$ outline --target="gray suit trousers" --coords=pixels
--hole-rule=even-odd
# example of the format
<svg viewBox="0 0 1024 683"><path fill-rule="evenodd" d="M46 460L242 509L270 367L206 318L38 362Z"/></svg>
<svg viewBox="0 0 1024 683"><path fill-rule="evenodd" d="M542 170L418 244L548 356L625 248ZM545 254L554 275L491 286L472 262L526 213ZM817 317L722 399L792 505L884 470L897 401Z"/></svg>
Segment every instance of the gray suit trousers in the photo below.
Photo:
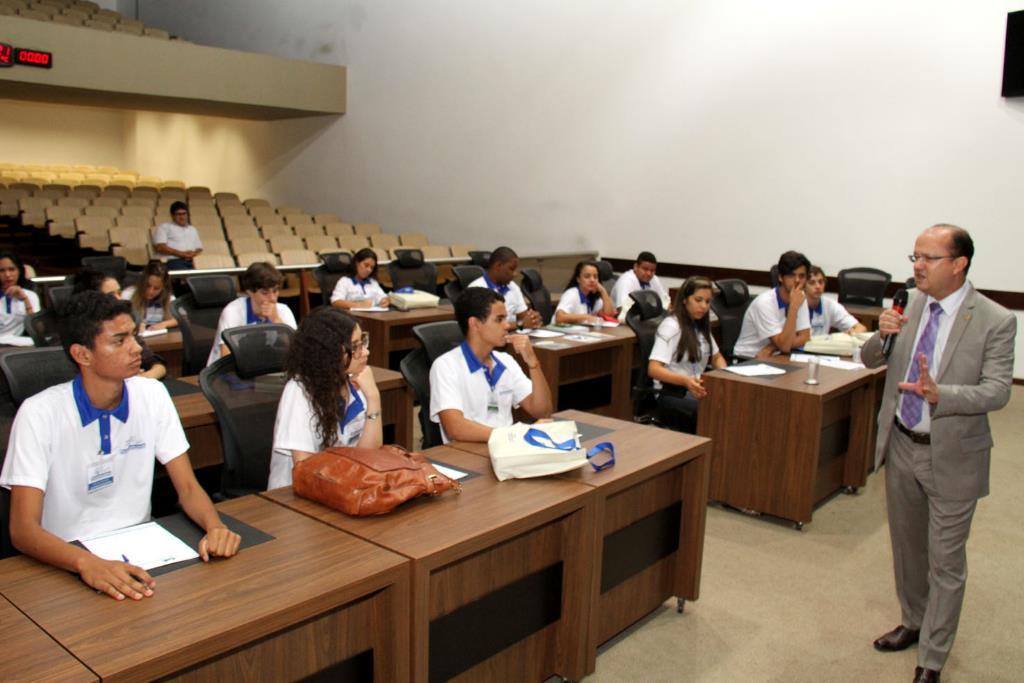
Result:
<svg viewBox="0 0 1024 683"><path fill-rule="evenodd" d="M916 444L894 429L889 444L886 468L886 489L889 524L894 560L895 581L902 612L902 622L907 628L920 629L918 665L934 670L942 669L954 641L961 610L967 575L966 545L977 500L951 500L940 495L935 487L931 446Z"/></svg>

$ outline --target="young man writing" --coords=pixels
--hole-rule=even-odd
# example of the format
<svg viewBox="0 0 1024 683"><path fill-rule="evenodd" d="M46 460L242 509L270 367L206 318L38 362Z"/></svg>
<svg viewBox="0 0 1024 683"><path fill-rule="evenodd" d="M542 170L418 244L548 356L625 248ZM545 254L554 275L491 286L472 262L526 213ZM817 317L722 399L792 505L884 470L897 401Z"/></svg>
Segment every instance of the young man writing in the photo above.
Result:
<svg viewBox="0 0 1024 683"><path fill-rule="evenodd" d="M470 283L469 287L486 287L502 295L510 321L524 328L539 328L543 323L539 314L528 306L520 287L514 281L514 276L518 268L518 256L511 248L503 246L494 250L491 254L484 275Z"/></svg>
<svg viewBox="0 0 1024 683"><path fill-rule="evenodd" d="M851 334L867 331L866 327L860 323L837 301L823 296L826 283L826 277L822 269L817 266L811 266L807 280L805 290L810 320L811 336L816 337L829 334L833 328Z"/></svg>
<svg viewBox="0 0 1024 683"><path fill-rule="evenodd" d="M788 353L803 346L810 338L810 323L806 301L805 288L810 262L803 254L795 251L787 251L781 255L778 264L780 279L779 286L760 294L749 306L744 316L739 337L734 348L734 355L745 358L766 358L777 353Z"/></svg>
<svg viewBox="0 0 1024 683"><path fill-rule="evenodd" d="M225 527L210 500L196 480L187 454L188 444L168 391L158 381L137 377L142 351L135 339L131 304L91 290L72 297L60 322L63 347L81 372L73 381L49 388L26 400L15 417L0 484L11 490L10 530L12 542L20 551L39 560L78 574L86 584L119 600L129 597L138 600L152 595L156 583L147 572L127 562L104 560L74 545L70 541L148 521L155 459L163 463L187 515L207 532L197 549L204 562L212 556L230 557L237 552L241 538Z"/></svg>
<svg viewBox="0 0 1024 683"><path fill-rule="evenodd" d="M456 318L466 340L461 345L437 358L430 369L431 398L430 405L430 420L440 424L444 442L455 441L487 442L494 427L512 425L512 407L521 406L534 418L549 418L553 409L549 388L529 340L525 335L509 335L512 325L508 318L503 297L489 288L469 287L455 302ZM511 355L495 350L509 343L528 369L529 377Z"/></svg>

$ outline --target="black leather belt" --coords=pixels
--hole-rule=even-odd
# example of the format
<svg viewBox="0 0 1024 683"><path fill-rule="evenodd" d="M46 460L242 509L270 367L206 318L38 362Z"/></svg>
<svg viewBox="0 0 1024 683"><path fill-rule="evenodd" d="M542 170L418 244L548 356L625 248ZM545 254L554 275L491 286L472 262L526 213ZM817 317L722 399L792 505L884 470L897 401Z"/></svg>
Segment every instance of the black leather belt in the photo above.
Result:
<svg viewBox="0 0 1024 683"><path fill-rule="evenodd" d="M924 445L930 445L930 434L917 432L910 430L900 422L898 418L894 418L894 423L898 430L904 434L914 442L914 443Z"/></svg>

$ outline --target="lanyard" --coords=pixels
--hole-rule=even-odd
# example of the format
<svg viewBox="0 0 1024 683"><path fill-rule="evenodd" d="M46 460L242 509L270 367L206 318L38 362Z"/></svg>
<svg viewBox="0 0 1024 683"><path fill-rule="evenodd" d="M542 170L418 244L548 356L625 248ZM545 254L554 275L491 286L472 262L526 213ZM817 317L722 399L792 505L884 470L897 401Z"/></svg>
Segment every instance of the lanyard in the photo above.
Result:
<svg viewBox="0 0 1024 683"><path fill-rule="evenodd" d="M528 444L538 447L564 451L574 451L578 447L576 437L560 443L555 441L545 432L536 428L531 428L525 433L524 438ZM601 471L614 465L615 461L614 445L606 441L597 444L589 449L586 454L587 459L594 471ZM605 462L597 464L592 461L593 457L604 451L609 452L609 458Z"/></svg>

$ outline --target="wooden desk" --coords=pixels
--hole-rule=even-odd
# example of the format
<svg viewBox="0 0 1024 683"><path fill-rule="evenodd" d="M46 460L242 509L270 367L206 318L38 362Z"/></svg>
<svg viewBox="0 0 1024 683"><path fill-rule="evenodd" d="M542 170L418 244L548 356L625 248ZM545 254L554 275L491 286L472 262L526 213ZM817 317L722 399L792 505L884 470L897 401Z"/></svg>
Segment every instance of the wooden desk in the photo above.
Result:
<svg viewBox="0 0 1024 683"><path fill-rule="evenodd" d="M854 489L864 485L872 461L877 375L885 370L843 370L820 366L818 386L806 386L807 365L793 363L798 369L785 375L762 378L743 377L720 369L703 375L708 394L703 400L698 419L698 433L712 438L711 498L742 509L772 514L795 522L798 529L811 520L814 506L844 486ZM790 364L788 360L773 357L772 363Z"/></svg>
<svg viewBox="0 0 1024 683"><path fill-rule="evenodd" d="M398 362L391 363L390 358L393 352L411 350L418 347L419 343L412 334L412 328L420 324L445 320L454 320L454 309L450 304L446 304L439 307L420 309L404 312L396 310L385 312L368 312L348 311L359 323L362 330L370 335L370 350L369 365L398 370Z"/></svg>
<svg viewBox="0 0 1024 683"><path fill-rule="evenodd" d="M4 598L0 596L0 631L3 635L4 654L0 658L0 680L10 683L21 681L34 683L46 681L61 683L65 681L82 682L100 680L96 676L66 651L54 640Z"/></svg>
<svg viewBox="0 0 1024 683"><path fill-rule="evenodd" d="M634 351L637 345L635 336L628 326L622 325L616 328L599 328L594 331L608 335L600 342L579 342L560 337L547 340L534 340L534 350L549 385L555 410L584 408L589 412L626 419L632 417L632 404L630 399L631 371L634 361ZM550 340L562 344L568 344L570 348L552 349L536 343Z"/></svg>
<svg viewBox="0 0 1024 683"><path fill-rule="evenodd" d="M885 309L879 306L871 306L855 304L843 304L848 312L852 315L870 331L874 331L878 329L878 321L881 314Z"/></svg>
<svg viewBox="0 0 1024 683"><path fill-rule="evenodd" d="M588 673L594 671L597 647L649 613L675 595L681 612L683 599L696 600L699 596L711 454L709 439L573 410L559 412L556 417L614 430L583 443L588 448L601 441L612 441L616 450L616 465L600 473L587 466L559 476L595 488L598 526L595 555L601 558L600 570L591 578L590 603L594 606L588 631ZM455 442L450 445L489 460L487 444Z"/></svg>
<svg viewBox="0 0 1024 683"><path fill-rule="evenodd" d="M239 680L243 679L292 680L320 672L336 674L361 661L356 657L370 649L375 680L404 681L408 679L408 630L409 564L405 559L260 498L251 496L219 504L218 509L276 537L271 541L243 550L237 557L183 568L158 577L155 596L139 601L119 602L88 589L76 576L22 556L0 561L0 592L65 649L104 680Z"/></svg>
<svg viewBox="0 0 1024 683"><path fill-rule="evenodd" d="M447 493L437 498L416 498L386 516L355 518L295 496L290 488L273 490L260 495L412 559L412 681L443 680L457 676L462 680L542 680L556 674L578 681L585 673L584 625L588 623L590 603L587 599L594 564L592 488L562 479L496 482L489 464L473 454L445 447L428 449L424 455L478 476L463 480L462 494Z"/></svg>
<svg viewBox="0 0 1024 683"><path fill-rule="evenodd" d="M182 348L183 342L181 332L176 328L172 328L165 334L145 338L146 345L155 353L165 359L168 377L177 378L181 376L182 368Z"/></svg>

